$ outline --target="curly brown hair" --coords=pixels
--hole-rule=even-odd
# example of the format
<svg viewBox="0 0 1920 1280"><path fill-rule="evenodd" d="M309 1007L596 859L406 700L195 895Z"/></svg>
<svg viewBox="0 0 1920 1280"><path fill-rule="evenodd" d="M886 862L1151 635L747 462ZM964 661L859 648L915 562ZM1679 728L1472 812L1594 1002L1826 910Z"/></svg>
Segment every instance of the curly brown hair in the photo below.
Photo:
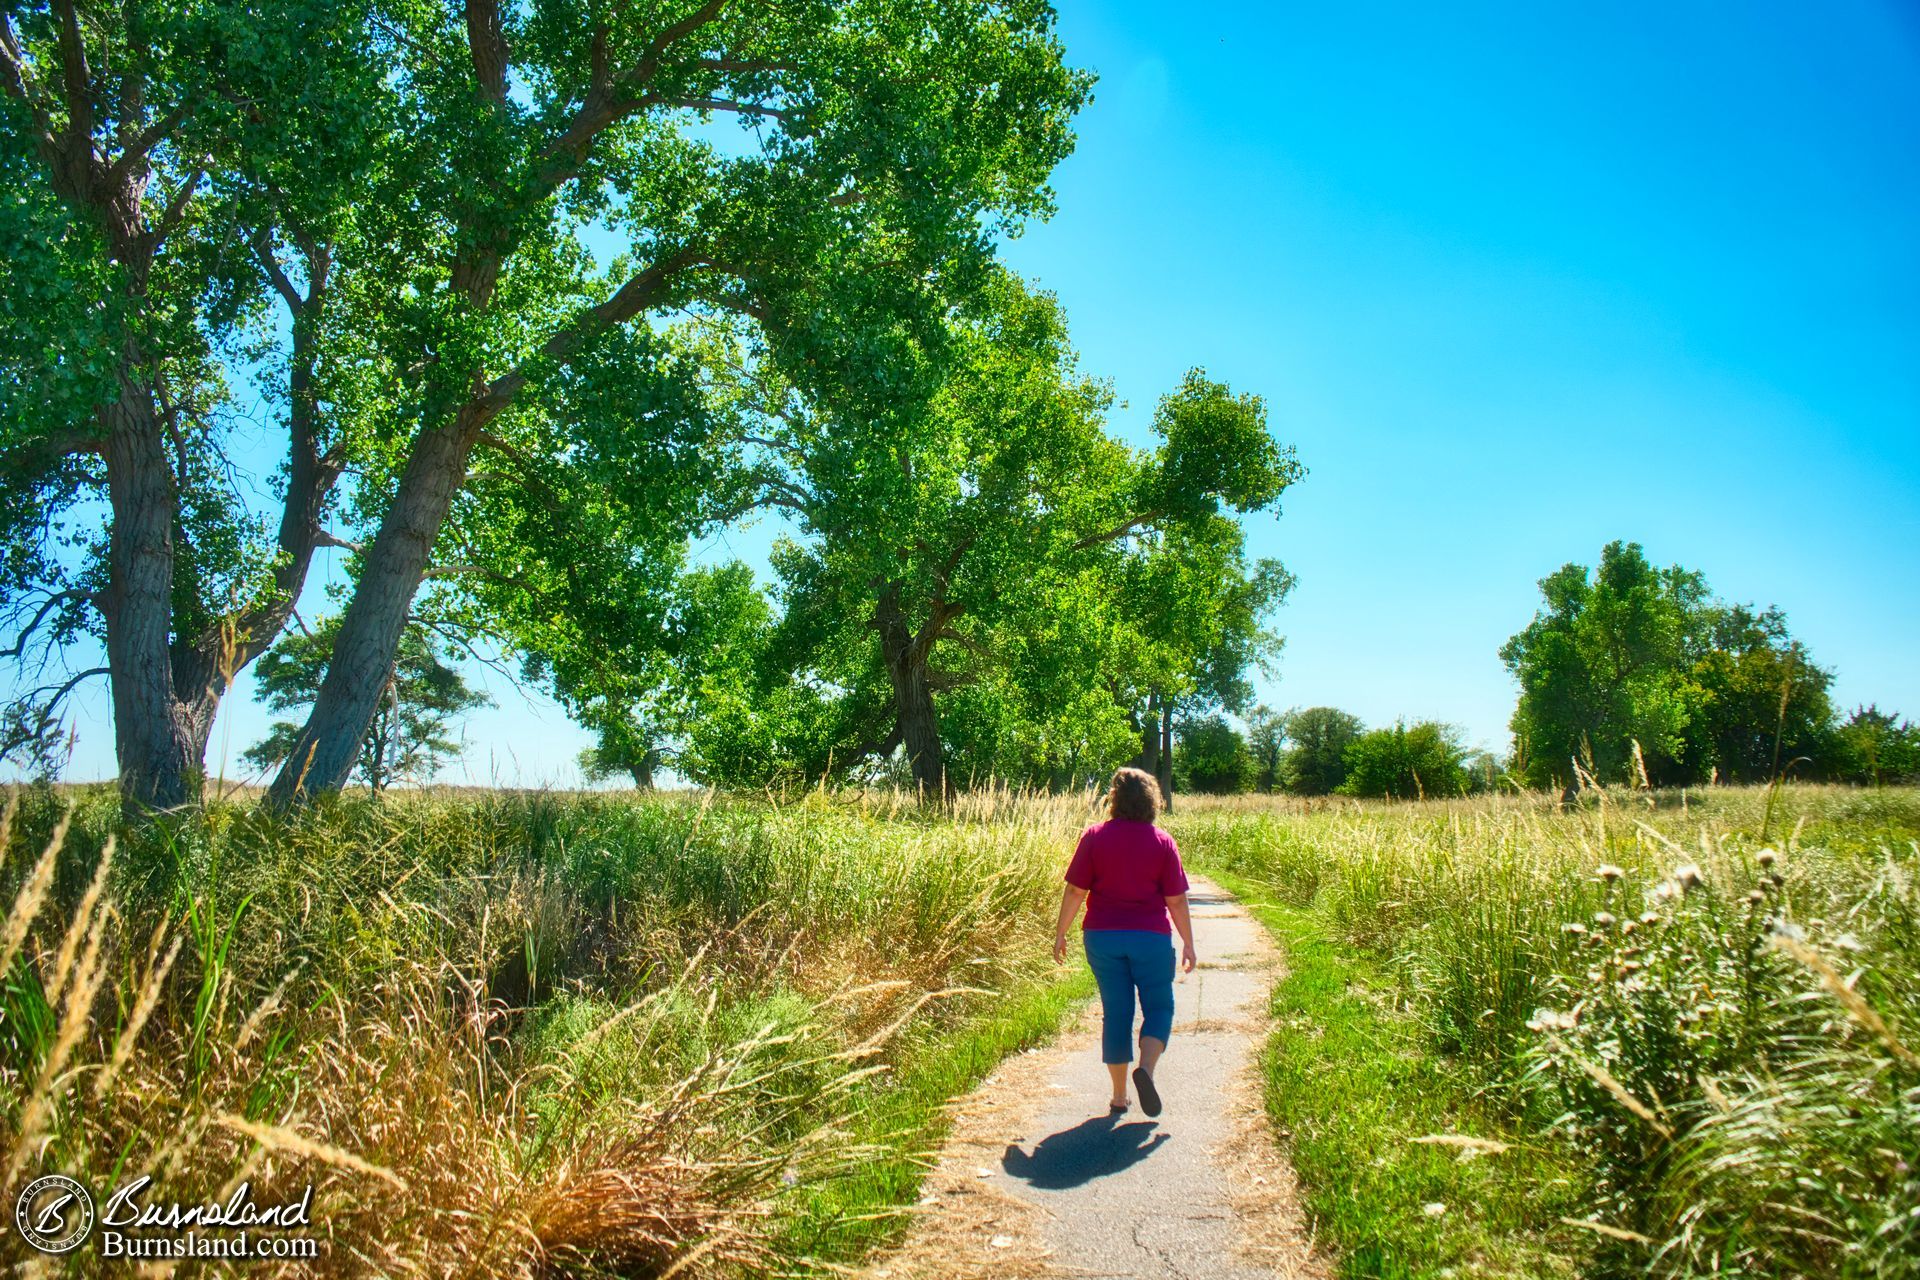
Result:
<svg viewBox="0 0 1920 1280"><path fill-rule="evenodd" d="M1156 777L1142 770L1128 767L1117 770L1113 777L1107 799L1110 818L1153 823L1159 811L1161 800L1160 788Z"/></svg>

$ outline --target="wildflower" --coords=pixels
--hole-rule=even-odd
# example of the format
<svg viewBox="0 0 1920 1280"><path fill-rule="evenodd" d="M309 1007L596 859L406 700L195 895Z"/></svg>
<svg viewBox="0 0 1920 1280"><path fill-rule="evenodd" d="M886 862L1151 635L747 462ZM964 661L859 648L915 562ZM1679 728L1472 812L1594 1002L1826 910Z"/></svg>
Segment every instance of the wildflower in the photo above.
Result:
<svg viewBox="0 0 1920 1280"><path fill-rule="evenodd" d="M1625 873L1621 867L1610 863L1604 863L1596 868L1595 874L1604 881L1610 884L1622 878Z"/></svg>
<svg viewBox="0 0 1920 1280"><path fill-rule="evenodd" d="M1556 1031L1569 1031L1576 1027L1576 1018L1572 1013L1542 1008L1536 1010L1533 1016L1526 1023L1528 1029L1540 1033Z"/></svg>
<svg viewBox="0 0 1920 1280"><path fill-rule="evenodd" d="M1423 1212L1426 1216L1436 1218L1444 1216L1448 1207L1442 1202L1428 1202L1423 1207Z"/></svg>
<svg viewBox="0 0 1920 1280"><path fill-rule="evenodd" d="M1679 897L1682 891L1679 885L1673 879L1664 879L1654 886L1648 895L1655 901L1664 901Z"/></svg>
<svg viewBox="0 0 1920 1280"><path fill-rule="evenodd" d="M1635 931L1638 926L1634 920L1629 919L1621 925L1621 931L1624 936L1629 936Z"/></svg>
<svg viewBox="0 0 1920 1280"><path fill-rule="evenodd" d="M1639 920L1640 925L1650 928L1655 927L1660 923L1661 917L1655 912L1650 910L1642 914Z"/></svg>
<svg viewBox="0 0 1920 1280"><path fill-rule="evenodd" d="M1592 918L1596 928L1604 930L1612 928L1617 922L1617 918L1610 912L1602 911L1595 913Z"/></svg>
<svg viewBox="0 0 1920 1280"><path fill-rule="evenodd" d="M1697 864L1687 863L1675 869L1673 873L1673 878L1678 884L1683 892L1691 890L1699 885L1703 878L1701 870Z"/></svg>
<svg viewBox="0 0 1920 1280"><path fill-rule="evenodd" d="M1561 926L1561 933L1576 936L1584 936L1588 932L1586 926L1578 922L1567 922Z"/></svg>
<svg viewBox="0 0 1920 1280"><path fill-rule="evenodd" d="M1762 869L1773 867L1779 856L1775 850L1769 849L1763 849L1756 856L1756 862Z"/></svg>
<svg viewBox="0 0 1920 1280"><path fill-rule="evenodd" d="M1794 922L1781 918L1776 918L1770 924L1769 929L1772 934L1795 941L1803 941L1806 936L1806 930Z"/></svg>
<svg viewBox="0 0 1920 1280"><path fill-rule="evenodd" d="M1832 939L1832 945L1838 949L1856 953L1862 952L1866 949L1863 943L1852 933L1848 931Z"/></svg>
<svg viewBox="0 0 1920 1280"><path fill-rule="evenodd" d="M1760 906L1765 900L1765 894L1759 889L1750 890L1746 900L1753 906Z"/></svg>

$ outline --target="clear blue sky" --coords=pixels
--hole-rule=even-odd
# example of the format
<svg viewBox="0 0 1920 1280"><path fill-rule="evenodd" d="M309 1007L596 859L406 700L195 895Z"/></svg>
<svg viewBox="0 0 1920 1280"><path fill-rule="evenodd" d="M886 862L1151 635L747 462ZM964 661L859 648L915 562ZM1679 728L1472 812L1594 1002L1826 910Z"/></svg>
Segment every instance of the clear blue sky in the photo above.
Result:
<svg viewBox="0 0 1920 1280"><path fill-rule="evenodd" d="M1502 748L1514 692L1495 651L1533 613L1536 580L1568 560L1591 562L1610 538L1640 540L1655 560L1700 568L1724 597L1779 605L1821 662L1837 669L1839 702L1876 700L1920 717L1920 65L1920 11L1900 3L1645 6L1064 3L1061 28L1072 60L1102 76L1075 154L1056 176L1060 213L1007 248L1012 264L1062 296L1088 369L1111 376L1123 401L1115 428L1140 441L1155 398L1193 364L1261 395L1311 473L1251 540L1297 573L1300 586L1278 620L1289 646L1263 698L1275 706L1335 703L1376 724L1403 715L1459 722L1475 743ZM567 781L580 737L551 706L493 679L500 708L471 720L463 775L477 781ZM94 701L74 776L110 773L110 731ZM238 699L210 763L237 756L263 721ZM762 528L725 541L757 561L768 537Z"/></svg>

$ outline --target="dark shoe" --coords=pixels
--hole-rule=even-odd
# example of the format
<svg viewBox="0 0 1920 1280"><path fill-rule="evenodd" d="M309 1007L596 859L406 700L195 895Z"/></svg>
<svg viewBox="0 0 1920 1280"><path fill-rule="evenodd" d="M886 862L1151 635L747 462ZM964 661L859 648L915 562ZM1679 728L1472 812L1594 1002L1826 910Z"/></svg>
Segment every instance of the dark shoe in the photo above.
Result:
<svg viewBox="0 0 1920 1280"><path fill-rule="evenodd" d="M1135 1068L1132 1077L1144 1114L1151 1118L1161 1114L1162 1104L1151 1075L1142 1068Z"/></svg>

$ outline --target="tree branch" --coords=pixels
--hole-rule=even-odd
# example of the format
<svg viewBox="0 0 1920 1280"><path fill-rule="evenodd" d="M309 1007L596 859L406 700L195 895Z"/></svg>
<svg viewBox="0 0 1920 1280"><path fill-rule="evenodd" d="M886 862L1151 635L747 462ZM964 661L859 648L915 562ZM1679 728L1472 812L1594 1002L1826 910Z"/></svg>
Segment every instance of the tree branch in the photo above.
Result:
<svg viewBox="0 0 1920 1280"><path fill-rule="evenodd" d="M177 225L184 214L188 203L206 173L197 165L189 174L169 202L159 222L149 238L155 247L161 244Z"/></svg>
<svg viewBox="0 0 1920 1280"><path fill-rule="evenodd" d="M182 102L151 124L125 146L108 170L109 183L116 184L123 180L135 165L142 161L184 121L190 110L190 103Z"/></svg>
<svg viewBox="0 0 1920 1280"><path fill-rule="evenodd" d="M847 767L875 755L890 756L900 745L904 738L903 729L896 719L895 727L886 735L879 739L871 739L853 748L843 760L843 767Z"/></svg>
<svg viewBox="0 0 1920 1280"><path fill-rule="evenodd" d="M45 442L45 449L56 458L79 456L104 456L105 442L80 431L64 431L51 434Z"/></svg>
<svg viewBox="0 0 1920 1280"><path fill-rule="evenodd" d="M273 286L283 299L291 312L298 313L307 300L302 297L282 267L274 250L270 230L263 226L256 230L252 243L256 256Z"/></svg>
<svg viewBox="0 0 1920 1280"><path fill-rule="evenodd" d="M645 86L658 71L660 61L671 46L717 18L726 5L727 0L708 0L698 10L664 29L648 46L627 78L636 88Z"/></svg>
<svg viewBox="0 0 1920 1280"><path fill-rule="evenodd" d="M1121 524L1107 531L1085 537L1072 544L1071 550L1084 550L1105 543L1115 541L1141 527L1152 523L1166 515L1164 511L1157 510L1133 516Z"/></svg>
<svg viewBox="0 0 1920 1280"><path fill-rule="evenodd" d="M0 14L0 86L26 106L32 114L36 130L36 144L50 154L54 146L51 119L46 106L45 92L28 70L24 53L12 29L11 14Z"/></svg>
<svg viewBox="0 0 1920 1280"><path fill-rule="evenodd" d="M571 177L598 135L617 121L654 102L642 92L658 72L663 57L674 44L717 18L728 0L708 0L698 10L664 29L647 47L628 71L617 77L608 77L601 48L588 94L566 129L547 147L547 158L567 161L546 176L546 186L555 186Z"/></svg>
<svg viewBox="0 0 1920 1280"><path fill-rule="evenodd" d="M504 107L507 99L507 82L508 52L504 37L497 0L465 0L465 18L473 70L482 95L496 106Z"/></svg>
<svg viewBox="0 0 1920 1280"><path fill-rule="evenodd" d="M54 8L60 22L59 42L63 88L69 117L68 129L70 144L76 154L71 158L78 161L90 155L95 116L90 94L90 73L74 0L55 0Z"/></svg>
<svg viewBox="0 0 1920 1280"><path fill-rule="evenodd" d="M95 593L81 588L72 588L50 594L15 638L15 643L0 652L0 658L17 661L21 660L32 637L53 613L63 604L77 601L98 607Z"/></svg>
<svg viewBox="0 0 1920 1280"><path fill-rule="evenodd" d="M564 364L594 337L609 328L637 316L664 293L675 274L701 260L693 249L683 249L630 278L612 297L578 314L572 323L546 340L533 358L492 382L482 395L471 401L464 412L469 415L469 429L479 431L510 404L530 379L529 364L541 360Z"/></svg>
<svg viewBox="0 0 1920 1280"><path fill-rule="evenodd" d="M789 456L803 461L806 457L805 451L789 442L753 435L744 435L739 438L744 443L782 452Z"/></svg>
<svg viewBox="0 0 1920 1280"><path fill-rule="evenodd" d="M754 117L771 117L790 124L792 120L791 113L781 109L762 105L715 98L660 99L665 106L712 111L722 111Z"/></svg>
<svg viewBox="0 0 1920 1280"><path fill-rule="evenodd" d="M112 675L109 667L95 667L80 672L57 686L49 685L31 691L18 701L38 700L43 694L52 694L43 705L45 718L50 719L55 708L76 690L80 684L89 679Z"/></svg>

